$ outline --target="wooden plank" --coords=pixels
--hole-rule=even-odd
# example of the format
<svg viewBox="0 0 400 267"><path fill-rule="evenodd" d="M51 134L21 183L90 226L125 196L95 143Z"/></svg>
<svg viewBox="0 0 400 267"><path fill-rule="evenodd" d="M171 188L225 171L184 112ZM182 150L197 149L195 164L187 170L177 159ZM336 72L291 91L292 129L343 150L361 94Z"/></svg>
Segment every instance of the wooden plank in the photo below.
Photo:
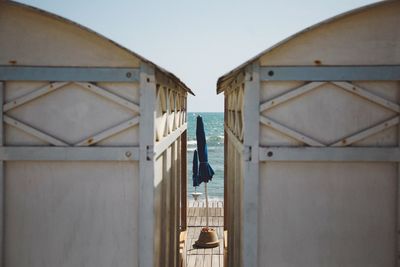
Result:
<svg viewBox="0 0 400 267"><path fill-rule="evenodd" d="M94 83L82 82L76 82L74 83L88 90L89 91L105 98L122 106L135 112L139 112L140 111L140 107L136 104L121 97L115 94L110 92L107 90L93 84Z"/></svg>
<svg viewBox="0 0 400 267"><path fill-rule="evenodd" d="M39 67L17 66L4 66L0 66L0 80L23 81L72 81L70 82L81 81L128 82L132 82L139 81L139 68L93 67Z"/></svg>
<svg viewBox="0 0 400 267"><path fill-rule="evenodd" d="M212 248L211 254L214 255L218 255L219 253L219 245L218 247ZM218 232L219 232L217 227L217 233L219 238L221 238L221 237Z"/></svg>
<svg viewBox="0 0 400 267"><path fill-rule="evenodd" d="M187 217L189 213L187 211L187 202L188 204L187 195L187 130L185 130L182 134L180 138L181 150L180 157L181 165L180 163L181 168L180 172L181 172L181 222L181 228L185 230L186 230L187 226Z"/></svg>
<svg viewBox="0 0 400 267"><path fill-rule="evenodd" d="M1 267L5 266L4 251L5 253L5 236L4 238L5 232L5 189L4 164L4 160L0 161L0 265ZM3 110L1 110L0 113L0 148L2 148L4 144L4 131L3 114ZM4 101L5 82L0 81L0 104L3 105Z"/></svg>
<svg viewBox="0 0 400 267"><path fill-rule="evenodd" d="M212 253L212 248L209 248L205 249L205 253L204 251L205 255L211 255Z"/></svg>
<svg viewBox="0 0 400 267"><path fill-rule="evenodd" d="M260 161L269 161L274 162L274 161L297 162L400 162L400 149L397 147L327 147L323 148L301 147L260 147Z"/></svg>
<svg viewBox="0 0 400 267"><path fill-rule="evenodd" d="M396 211L396 218L395 216L396 222L396 242L395 246L396 252L395 250L396 260L396 266L400 266L400 161L399 159L397 166L397 182L396 187L397 185L396 192L396 208L395 213ZM400 123L397 127L397 146L400 150Z"/></svg>
<svg viewBox="0 0 400 267"><path fill-rule="evenodd" d="M400 112L400 105L376 95L369 92L363 88L359 86L352 84L348 82L332 82L332 83L345 90L349 92L364 98L372 102L382 106L395 112L398 113Z"/></svg>
<svg viewBox="0 0 400 267"><path fill-rule="evenodd" d="M260 112L262 112L277 106L283 103L293 99L302 95L312 90L313 90L322 85L326 83L324 82L311 82L304 85L294 89L282 95L267 101L260 105Z"/></svg>
<svg viewBox="0 0 400 267"><path fill-rule="evenodd" d="M232 131L232 130L227 127L227 125L225 125L225 132L227 135L229 139L234 145L235 147L238 151L243 152L244 150L244 146L242 142L238 139Z"/></svg>
<svg viewBox="0 0 400 267"><path fill-rule="evenodd" d="M250 159L243 163L243 173L244 177L243 190L243 218L239 218L243 221L241 232L243 248L243 266L258 266L258 214L259 210L258 205L259 177L259 155L258 151L259 143L259 131L260 125L259 121L260 85L260 74L259 63L256 62L246 68L244 94L244 119L243 123L244 135L244 146L249 148L251 152ZM238 251L231 251L231 253L241 253Z"/></svg>
<svg viewBox="0 0 400 267"><path fill-rule="evenodd" d="M187 241L187 255L192 255L196 254L194 252L193 243L194 245L194 240L191 236L191 238L188 238Z"/></svg>
<svg viewBox="0 0 400 267"><path fill-rule="evenodd" d="M396 80L400 80L400 65L392 65L390 66L274 66L262 67L260 68L261 78L262 81L269 81L273 80L278 81L352 81L356 80L359 81L373 81Z"/></svg>
<svg viewBox="0 0 400 267"><path fill-rule="evenodd" d="M135 116L137 117L132 118L117 125L85 139L75 144L74 146L89 146L95 144L112 136L121 132L138 124L140 120L140 116Z"/></svg>
<svg viewBox="0 0 400 267"><path fill-rule="evenodd" d="M209 211L210 217L212 217L216 216L216 208L212 207L208 209L210 210Z"/></svg>
<svg viewBox="0 0 400 267"><path fill-rule="evenodd" d="M203 255L202 262L203 266L214 266L211 264L217 264L215 262L217 258L219 265L220 261L219 257L223 258L223 227L217 224L223 224L223 216L210 216L210 227L213 227L216 231L220 241L220 247L206 249L202 248L194 248L192 247L194 243L198 238L202 227L205 223L204 208L204 202L202 201L197 204L198 214L202 213L204 216L191 217L189 218L197 221L195 226L189 226L188 228L187 255ZM223 202L210 201L209 206L217 210L218 205L223 205ZM191 262L190 263L188 259L188 263L187 267L192 267L196 266L196 263ZM214 256L218 256L213 261ZM202 212L199 211L202 210Z"/></svg>
<svg viewBox="0 0 400 267"><path fill-rule="evenodd" d="M159 157L167 148L171 146L172 143L176 141L176 139L180 136L186 131L187 127L187 123L185 123L179 128L174 131L161 139L160 141L155 144L154 155L155 153L155 158Z"/></svg>
<svg viewBox="0 0 400 267"><path fill-rule="evenodd" d="M6 112L10 110L20 106L24 104L40 97L56 90L68 84L67 82L55 82L47 85L38 89L37 89L30 93L22 96L7 103L3 105L3 111Z"/></svg>
<svg viewBox="0 0 400 267"><path fill-rule="evenodd" d="M224 100L224 203L226 206L228 202L227 198L228 186L228 169L227 165L228 161L228 134L225 128L227 128L225 125L227 122L228 116L227 97L225 94ZM224 214L224 228L228 227L227 226L227 214Z"/></svg>
<svg viewBox="0 0 400 267"><path fill-rule="evenodd" d="M196 255L188 255L187 258L187 264L188 266L186 267L194 267L196 263Z"/></svg>
<svg viewBox="0 0 400 267"><path fill-rule="evenodd" d="M198 217L200 213L200 209L198 205L199 205L199 202L196 201L194 205L195 205L194 215L192 216Z"/></svg>
<svg viewBox="0 0 400 267"><path fill-rule="evenodd" d="M154 72L154 67L142 62L140 69L140 125L139 129L140 143L140 152L139 173L140 177L139 204L139 237L138 241L140 245L139 248L139 267L154 266L155 251L154 242L155 239L154 234L155 221L154 214L155 205L154 200L154 178L155 173L154 166L154 158L149 157L149 152L153 149L155 140L155 100L156 88Z"/></svg>
<svg viewBox="0 0 400 267"><path fill-rule="evenodd" d="M351 144L366 138L370 136L380 132L384 130L399 124L399 116L395 117L378 124L375 126L364 130L360 132L350 136L344 138L336 142L329 146L336 147L340 147L347 146Z"/></svg>
<svg viewBox="0 0 400 267"><path fill-rule="evenodd" d="M212 255L211 254L209 255L205 255L204 260L203 266L206 267L211 267L212 261L211 262L212 258ZM209 249L205 251L210 251L210 249Z"/></svg>
<svg viewBox="0 0 400 267"><path fill-rule="evenodd" d="M220 266L220 258L219 260L220 256L218 255L212 255L212 265L210 266L215 267L222 267L224 266Z"/></svg>
<svg viewBox="0 0 400 267"><path fill-rule="evenodd" d="M193 216L194 210L194 208L193 207L189 207L188 209L187 216L189 217Z"/></svg>
<svg viewBox="0 0 400 267"><path fill-rule="evenodd" d="M194 226L195 225L195 221L196 217L192 216L194 217L190 217L189 220L188 226L189 225L190 226Z"/></svg>
<svg viewBox="0 0 400 267"><path fill-rule="evenodd" d="M0 147L0 160L7 161L135 161L139 160L139 147L53 147L55 146L39 147L38 146L30 147L18 146L20 147Z"/></svg>
<svg viewBox="0 0 400 267"><path fill-rule="evenodd" d="M197 254L196 257L196 262L195 267L204 267L204 255L202 254Z"/></svg>
<svg viewBox="0 0 400 267"><path fill-rule="evenodd" d="M307 144L311 146L322 147L326 146L325 145L305 135L291 129L268 118L260 115L260 122L265 125L282 133L303 143Z"/></svg>
<svg viewBox="0 0 400 267"><path fill-rule="evenodd" d="M66 143L41 131L34 128L9 116L5 115L3 115L3 121L8 124L29 134L38 138L39 139L49 143L50 144L57 146L68 146L70 145Z"/></svg>

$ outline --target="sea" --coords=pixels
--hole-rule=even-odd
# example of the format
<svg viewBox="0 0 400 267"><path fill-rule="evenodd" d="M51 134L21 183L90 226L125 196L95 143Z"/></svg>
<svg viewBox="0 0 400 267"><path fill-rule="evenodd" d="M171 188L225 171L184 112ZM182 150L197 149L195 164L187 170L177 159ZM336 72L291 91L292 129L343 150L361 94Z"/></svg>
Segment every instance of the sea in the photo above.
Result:
<svg viewBox="0 0 400 267"><path fill-rule="evenodd" d="M192 180L192 169L193 153L197 146L196 139L196 118L198 115L202 116L204 124L208 149L208 160L215 173L211 181L207 183L208 199L212 201L223 200L224 194L224 148L224 113L220 112L216 113L212 112L202 112L198 113L190 112L188 114L187 158L188 182L188 200L193 201L194 200L191 193L195 191ZM196 188L197 192L203 193L199 199L200 201L204 200L204 183Z"/></svg>

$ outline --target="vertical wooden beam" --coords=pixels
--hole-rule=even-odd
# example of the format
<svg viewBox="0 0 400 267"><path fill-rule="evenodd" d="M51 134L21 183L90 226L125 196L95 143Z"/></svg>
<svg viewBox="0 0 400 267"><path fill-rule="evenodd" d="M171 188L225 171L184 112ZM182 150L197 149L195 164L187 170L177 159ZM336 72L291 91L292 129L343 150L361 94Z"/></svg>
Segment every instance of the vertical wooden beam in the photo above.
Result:
<svg viewBox="0 0 400 267"><path fill-rule="evenodd" d="M155 115L156 85L154 67L145 63L141 63L140 72L140 124L139 128L140 148L140 160L139 165L140 179L139 202L139 238L138 242L139 252L139 267L143 267L154 266L154 229L155 225L154 210L154 178L155 174L154 170L155 160L153 156L153 151L155 140Z"/></svg>
<svg viewBox="0 0 400 267"><path fill-rule="evenodd" d="M397 179L396 198L397 196L396 203L396 227L395 232L396 230L395 247L395 266L400 267L400 162L398 162L397 165ZM397 128L398 134L397 132L398 139L397 144L399 148L400 146L400 124ZM398 83L397 90L400 90L400 83ZM400 103L400 98L399 101Z"/></svg>
<svg viewBox="0 0 400 267"><path fill-rule="evenodd" d="M224 126L224 215L223 213L224 219L224 230L227 230L227 218L228 214L227 212L229 207L228 206L228 201L227 196L228 192L227 187L227 169L228 141L228 136ZM228 123L228 115L227 98L227 94L225 91L224 96L224 125Z"/></svg>
<svg viewBox="0 0 400 267"><path fill-rule="evenodd" d="M243 223L241 231L241 238L243 242L243 253L242 251L243 266L258 266L258 235L259 231L258 224L258 217L259 207L258 203L259 171L259 143L260 89L260 82L259 63L256 62L246 68L245 81L243 110L244 114L244 147L245 147L243 176Z"/></svg>
<svg viewBox="0 0 400 267"><path fill-rule="evenodd" d="M0 161L0 267L6 266L5 265L5 261L4 257L5 249L5 189L4 166L4 161ZM0 81L0 102L1 106L0 117L0 147L4 145L4 129L3 114L4 94L4 82Z"/></svg>
<svg viewBox="0 0 400 267"><path fill-rule="evenodd" d="M163 195L162 199L163 203L163 211L164 215L161 220L161 225L163 225L164 233L164 238L162 238L164 244L161 248L164 254L163 255L162 260L164 260L164 265L162 262L160 266L170 267L171 263L170 264L171 256L171 247L170 243L171 235L171 214L170 210L171 206L171 186L170 188L171 182L171 148L169 147L164 151L163 156L163 169L164 167L162 179Z"/></svg>
<svg viewBox="0 0 400 267"><path fill-rule="evenodd" d="M179 160L180 162L179 153L180 148L179 145L179 138L177 138L173 144L174 172L173 171L174 180L174 201L173 205L174 213L174 252L175 257L174 262L174 266L178 266L179 264L179 248L180 228L180 224L179 220L180 212L180 169Z"/></svg>
<svg viewBox="0 0 400 267"><path fill-rule="evenodd" d="M184 232L187 228L187 130L186 130L182 133L181 138L181 228ZM182 111L185 112L187 111Z"/></svg>

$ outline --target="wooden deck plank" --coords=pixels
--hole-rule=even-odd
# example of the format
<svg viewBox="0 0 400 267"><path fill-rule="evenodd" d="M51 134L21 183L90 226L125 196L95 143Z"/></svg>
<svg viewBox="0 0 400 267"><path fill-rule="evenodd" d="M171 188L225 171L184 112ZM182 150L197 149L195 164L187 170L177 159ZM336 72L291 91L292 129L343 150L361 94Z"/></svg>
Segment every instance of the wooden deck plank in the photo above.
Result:
<svg viewBox="0 0 400 267"><path fill-rule="evenodd" d="M220 256L218 255L212 255L212 265L210 266L215 267L222 267L224 266L220 266L220 258L219 260Z"/></svg>
<svg viewBox="0 0 400 267"><path fill-rule="evenodd" d="M196 262L195 267L204 267L203 262L204 264L204 255L196 255Z"/></svg>
<svg viewBox="0 0 400 267"><path fill-rule="evenodd" d="M206 267L211 267L212 261L212 255L205 255L203 261L204 259L203 266Z"/></svg>
<svg viewBox="0 0 400 267"><path fill-rule="evenodd" d="M187 258L187 265L190 266L194 267L196 263L196 255L188 255Z"/></svg>
<svg viewBox="0 0 400 267"><path fill-rule="evenodd" d="M205 201L194 201L189 203L188 216L187 220L188 222L186 254L187 267L194 267L198 266L205 267L223 267L223 201L209 201L209 225L216 230L220 243L220 247L206 249L193 247L193 246L199 235L201 230L206 224Z"/></svg>

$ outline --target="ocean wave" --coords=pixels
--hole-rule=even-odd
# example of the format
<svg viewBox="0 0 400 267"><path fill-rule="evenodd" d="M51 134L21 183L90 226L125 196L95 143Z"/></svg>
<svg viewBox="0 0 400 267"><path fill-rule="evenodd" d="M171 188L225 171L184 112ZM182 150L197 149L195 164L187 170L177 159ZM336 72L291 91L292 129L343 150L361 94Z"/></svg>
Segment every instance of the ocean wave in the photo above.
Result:
<svg viewBox="0 0 400 267"><path fill-rule="evenodd" d="M193 145L197 145L197 141L195 140L191 140L187 141L187 144L188 146Z"/></svg>
<svg viewBox="0 0 400 267"><path fill-rule="evenodd" d="M212 136L207 138L206 137L208 147L216 146L220 145L224 143L224 136ZM195 146L197 145L197 141L195 140L189 140L188 142L187 140L187 145L190 146Z"/></svg>
<svg viewBox="0 0 400 267"><path fill-rule="evenodd" d="M220 135L216 136L211 136L205 139L208 141L222 141L224 140L224 136L223 135Z"/></svg>

